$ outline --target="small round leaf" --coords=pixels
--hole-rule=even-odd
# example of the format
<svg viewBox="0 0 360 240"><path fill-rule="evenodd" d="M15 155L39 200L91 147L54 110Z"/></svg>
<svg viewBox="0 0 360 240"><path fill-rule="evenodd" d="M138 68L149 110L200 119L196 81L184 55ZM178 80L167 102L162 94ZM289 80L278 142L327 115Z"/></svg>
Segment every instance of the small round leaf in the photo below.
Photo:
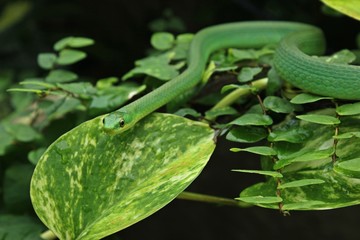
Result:
<svg viewBox="0 0 360 240"><path fill-rule="evenodd" d="M52 70L45 79L48 82L57 83L70 82L75 80L78 78L77 74L74 73L66 70Z"/></svg>
<svg viewBox="0 0 360 240"><path fill-rule="evenodd" d="M81 51L68 49L65 49L60 51L59 56L56 62L60 65L69 65L80 61L85 58L86 58L87 54L86 53Z"/></svg>
<svg viewBox="0 0 360 240"><path fill-rule="evenodd" d="M293 106L290 102L285 99L275 96L269 96L265 98L263 103L266 108L274 112L281 113L290 113L294 111L294 107Z"/></svg>
<svg viewBox="0 0 360 240"><path fill-rule="evenodd" d="M169 49L174 45L175 39L174 35L170 33L166 32L159 32L154 34L153 34L151 38L151 45L156 49L161 50L165 50Z"/></svg>
<svg viewBox="0 0 360 240"><path fill-rule="evenodd" d="M314 114L307 114L305 115L301 115L295 116L299 119L310 122L319 124L328 125L335 125L340 124L340 120L338 118L326 115Z"/></svg>
<svg viewBox="0 0 360 240"><path fill-rule="evenodd" d="M356 102L358 103L345 104L338 107L337 107L336 111L338 114L343 116L348 115L355 115L360 114L360 102Z"/></svg>
<svg viewBox="0 0 360 240"><path fill-rule="evenodd" d="M46 70L51 69L53 68L56 62L57 58L57 56L55 54L51 53L42 53L40 54L39 54L37 59L38 65L42 68Z"/></svg>

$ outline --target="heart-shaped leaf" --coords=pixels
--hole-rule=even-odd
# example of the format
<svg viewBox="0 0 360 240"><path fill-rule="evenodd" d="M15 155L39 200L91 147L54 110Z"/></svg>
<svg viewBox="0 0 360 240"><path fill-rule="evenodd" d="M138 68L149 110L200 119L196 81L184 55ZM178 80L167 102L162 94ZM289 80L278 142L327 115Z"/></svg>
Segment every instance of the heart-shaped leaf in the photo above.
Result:
<svg viewBox="0 0 360 240"><path fill-rule="evenodd" d="M357 0L349 0L345 1L341 0L323 0L321 1L330 7L340 12L358 20L360 20L360 2Z"/></svg>
<svg viewBox="0 0 360 240"><path fill-rule="evenodd" d="M178 116L165 114L151 114L131 129L121 134L110 136L102 130L102 116L86 122L65 134L55 141L47 150L38 162L31 181L31 197L35 211L43 222L61 239L99 239L125 228L139 221L160 209L172 200L188 186L199 174L207 162L215 147L213 139L214 131L205 124L189 120Z"/></svg>

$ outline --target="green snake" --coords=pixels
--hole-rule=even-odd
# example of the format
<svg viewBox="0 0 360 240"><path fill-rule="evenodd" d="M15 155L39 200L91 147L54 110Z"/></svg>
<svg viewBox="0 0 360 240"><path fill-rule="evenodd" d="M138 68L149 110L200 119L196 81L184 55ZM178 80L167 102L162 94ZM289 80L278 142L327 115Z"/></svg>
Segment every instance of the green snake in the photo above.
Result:
<svg viewBox="0 0 360 240"><path fill-rule="evenodd" d="M181 74L149 93L125 106L104 116L103 121L104 130L111 134L116 134L131 128L141 119L194 86L201 80L204 71L210 54L217 50L231 47L244 48L260 48L269 44L277 44L273 64L279 76L295 86L311 93L347 100L360 100L360 66L330 63L310 55L322 55L325 50L325 41L323 33L320 29L314 26L301 23L270 21L253 21L249 22L229 23L208 27L200 31L194 36L189 49L187 69Z"/></svg>

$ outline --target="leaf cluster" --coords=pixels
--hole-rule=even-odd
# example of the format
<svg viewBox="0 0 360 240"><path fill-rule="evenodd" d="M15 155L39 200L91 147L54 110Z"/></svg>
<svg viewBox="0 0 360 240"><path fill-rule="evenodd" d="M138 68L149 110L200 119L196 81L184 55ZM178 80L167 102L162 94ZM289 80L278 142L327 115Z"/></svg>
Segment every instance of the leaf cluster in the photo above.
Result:
<svg viewBox="0 0 360 240"><path fill-rule="evenodd" d="M135 83L125 83L118 86L119 79L115 77L109 77L97 80L88 79L80 76L71 70L73 65L85 60L87 53L78 49L90 46L95 43L92 39L80 37L67 37L54 44L54 52L40 53L37 58L38 65L41 70L42 76L37 76L33 73L27 74L15 74L13 69L1 70L0 75L0 101L3 107L0 123L0 174L2 181L0 207L0 222L5 222L4 228L0 228L0 236L6 239L39 239L39 233L46 228L30 214L25 217L18 217L17 214L22 215L33 212L29 196L29 185L35 166L40 158L52 141L71 128L93 116L110 111L119 107L127 101L144 90L146 86ZM18 77L22 78L18 84L15 83ZM14 228L8 227L7 222L12 224Z"/></svg>

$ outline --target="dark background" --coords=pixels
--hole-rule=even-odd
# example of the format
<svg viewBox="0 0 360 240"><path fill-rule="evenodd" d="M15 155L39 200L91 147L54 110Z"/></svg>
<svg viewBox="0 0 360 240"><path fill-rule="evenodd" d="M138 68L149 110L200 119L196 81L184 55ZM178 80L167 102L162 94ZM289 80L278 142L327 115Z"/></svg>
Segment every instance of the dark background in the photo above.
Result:
<svg viewBox="0 0 360 240"><path fill-rule="evenodd" d="M133 66L134 60L144 57L149 45L149 39L152 33L149 24L160 19L170 20L163 13L170 9L183 23L183 28L168 29L174 32L195 32L206 26L225 22L251 20L286 20L306 22L319 26L324 30L328 40L328 52L334 51L345 47L350 48L355 47L355 36L359 29L359 23L347 17L332 17L322 14L320 1L312 0L190 0L172 1L168 0L128 1L104 0L100 1L78 0L34 0L31 13L15 27L1 34L0 43L0 66L22 70L36 69L36 57L39 52L50 51L54 42L63 37L72 35L90 37L96 40L96 45L88 49L89 57L85 62L76 65L76 72L94 79L111 76L120 77ZM360 207L350 207L336 210L305 212L291 212L291 216L285 218L277 211L254 207L245 209L218 206L181 200L175 200L163 209L146 219L113 236L122 239L155 239L159 240L172 239L266 239L360 239L358 226L360 222ZM187 190L191 191L231 198L237 197L241 190L259 180L253 176L231 172L235 168L256 168L259 162L250 155L246 156L228 152L229 142L220 141L216 151L201 175ZM0 0L0 7L10 1Z"/></svg>

